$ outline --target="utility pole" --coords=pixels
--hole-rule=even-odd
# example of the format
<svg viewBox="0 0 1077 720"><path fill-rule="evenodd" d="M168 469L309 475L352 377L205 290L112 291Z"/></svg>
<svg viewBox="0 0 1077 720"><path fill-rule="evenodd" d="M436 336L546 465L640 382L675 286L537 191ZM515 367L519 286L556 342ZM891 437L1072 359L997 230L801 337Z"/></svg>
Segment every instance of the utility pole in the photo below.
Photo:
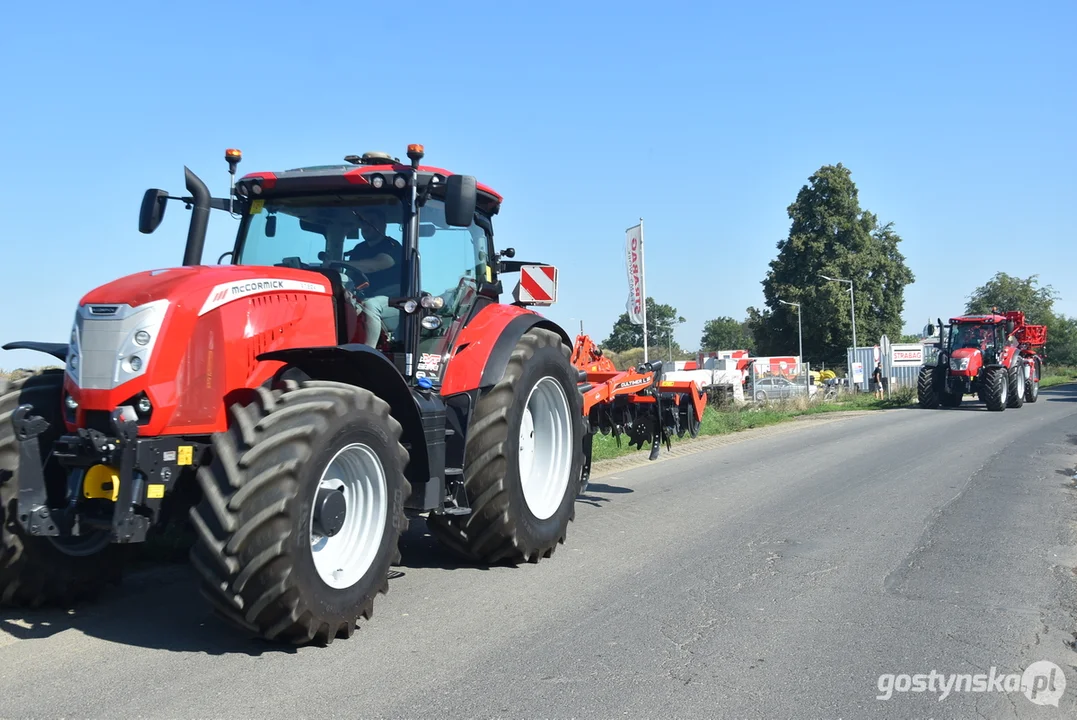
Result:
<svg viewBox="0 0 1077 720"><path fill-rule="evenodd" d="M857 341L856 334L855 309L853 283L851 279L834 278L820 273L820 277L830 281L840 282L849 284L849 289L851 308L852 338L853 344L853 362L856 362L856 355ZM852 369L850 366L849 370L850 376L852 373Z"/></svg>
<svg viewBox="0 0 1077 720"><path fill-rule="evenodd" d="M805 377L806 397L810 397L810 375L807 369L803 354L802 337L802 323L801 304L796 302L790 302L778 299L780 303L796 307L798 318L798 342L799 350L800 368Z"/></svg>

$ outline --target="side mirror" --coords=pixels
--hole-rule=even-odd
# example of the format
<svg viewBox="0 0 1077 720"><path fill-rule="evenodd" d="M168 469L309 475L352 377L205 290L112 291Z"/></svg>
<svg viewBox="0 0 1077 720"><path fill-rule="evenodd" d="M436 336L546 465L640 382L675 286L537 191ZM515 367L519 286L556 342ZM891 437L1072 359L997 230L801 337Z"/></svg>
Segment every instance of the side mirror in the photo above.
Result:
<svg viewBox="0 0 1077 720"><path fill-rule="evenodd" d="M277 217L274 215L270 215L266 218L265 231L265 236L271 238L276 236L277 222Z"/></svg>
<svg viewBox="0 0 1077 720"><path fill-rule="evenodd" d="M936 325L928 323L927 328L927 337L931 337L935 335Z"/></svg>
<svg viewBox="0 0 1077 720"><path fill-rule="evenodd" d="M166 191L158 189L150 189L145 192L141 205L139 219L139 231L144 234L151 234L158 228L163 219L168 196Z"/></svg>
<svg viewBox="0 0 1077 720"><path fill-rule="evenodd" d="M477 192L476 181L473 176L459 175L450 175L446 181L445 212L448 225L454 227L468 227L473 223L477 200Z"/></svg>
<svg viewBox="0 0 1077 720"><path fill-rule="evenodd" d="M1016 327L1014 320L1011 319L1006 321L1006 333L1008 337L1013 334Z"/></svg>

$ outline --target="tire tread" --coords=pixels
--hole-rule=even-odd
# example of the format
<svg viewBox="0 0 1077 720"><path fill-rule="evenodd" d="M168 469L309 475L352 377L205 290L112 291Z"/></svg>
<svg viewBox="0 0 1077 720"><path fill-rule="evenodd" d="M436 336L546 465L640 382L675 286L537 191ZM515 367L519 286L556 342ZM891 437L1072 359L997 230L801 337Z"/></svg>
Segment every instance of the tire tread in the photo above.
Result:
<svg viewBox="0 0 1077 720"><path fill-rule="evenodd" d="M541 328L531 328L520 340L511 355L502 379L492 388L481 396L476 405L465 452L465 487L471 506L471 514L463 517L431 515L426 523L432 534L447 547L460 555L485 564L531 562L550 556L556 545L565 543L567 530L562 530L553 543L533 547L523 544L516 519L511 512L509 492L505 477L513 446L508 434L511 407L515 399L516 383L539 348L557 347L568 364L572 353L558 334ZM585 417L581 413L572 419L577 423L573 438L583 438ZM582 462L582 443L574 449L574 468ZM581 490L580 477L571 479L574 498ZM578 391L570 394L570 408L578 409ZM575 520L574 502L568 514L568 524Z"/></svg>
<svg viewBox="0 0 1077 720"><path fill-rule="evenodd" d="M397 515L389 518L385 532L393 534L390 564L399 562L398 536L408 527L407 518L393 498L395 492L407 497L411 488L402 471L409 454L400 442L402 427L391 415L388 404L367 390L348 384L325 381L306 381L301 384L290 380L277 389L259 389L249 404L229 407L230 429L211 438L216 461L198 471L205 500L189 512L198 531L190 559L201 579L202 593L222 617L267 639L300 644L315 641L328 644L337 636L351 637L359 617L372 615L372 598L363 602L354 618L325 617L297 591L289 540L295 523L292 516L304 464L312 455L313 441L337 419L356 414L374 415L388 431L401 463L399 477L387 476L390 507L397 508ZM375 584L375 595L388 593L388 573Z"/></svg>

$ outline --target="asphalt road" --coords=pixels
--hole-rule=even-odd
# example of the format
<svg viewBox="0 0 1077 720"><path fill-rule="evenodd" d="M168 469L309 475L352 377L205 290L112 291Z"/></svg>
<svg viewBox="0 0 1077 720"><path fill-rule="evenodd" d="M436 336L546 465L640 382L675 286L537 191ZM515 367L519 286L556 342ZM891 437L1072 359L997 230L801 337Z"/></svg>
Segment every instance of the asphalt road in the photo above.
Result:
<svg viewBox="0 0 1077 720"><path fill-rule="evenodd" d="M976 403L959 410L901 410L785 428L699 454L672 459L597 479L580 505L566 546L540 565L485 570L458 566L416 527L407 537L403 571L361 632L332 646L285 651L240 638L207 614L184 568L162 568L130 578L124 590L74 614L46 612L0 616L0 717L446 718L451 717L827 718L848 717L1073 717L1077 712L1077 655L1071 646L1077 629L1077 499L1072 474L1077 461L1077 387L1044 392L1037 404L991 414ZM1030 663L1045 660L1060 665L1068 682L1059 707L1035 705L1020 692L896 692L887 700L877 699L882 674L1021 673Z"/></svg>

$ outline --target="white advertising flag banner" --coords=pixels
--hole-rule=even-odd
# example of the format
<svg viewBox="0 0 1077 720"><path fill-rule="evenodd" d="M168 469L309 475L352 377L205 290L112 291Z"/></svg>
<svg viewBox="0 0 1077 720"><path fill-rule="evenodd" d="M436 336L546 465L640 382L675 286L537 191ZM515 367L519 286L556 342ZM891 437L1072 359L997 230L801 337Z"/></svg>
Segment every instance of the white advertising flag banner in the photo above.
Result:
<svg viewBox="0 0 1077 720"><path fill-rule="evenodd" d="M626 307L630 322L636 325L644 325L643 269L642 262L642 224L628 229L626 235L626 243L625 247L629 289L629 295Z"/></svg>

